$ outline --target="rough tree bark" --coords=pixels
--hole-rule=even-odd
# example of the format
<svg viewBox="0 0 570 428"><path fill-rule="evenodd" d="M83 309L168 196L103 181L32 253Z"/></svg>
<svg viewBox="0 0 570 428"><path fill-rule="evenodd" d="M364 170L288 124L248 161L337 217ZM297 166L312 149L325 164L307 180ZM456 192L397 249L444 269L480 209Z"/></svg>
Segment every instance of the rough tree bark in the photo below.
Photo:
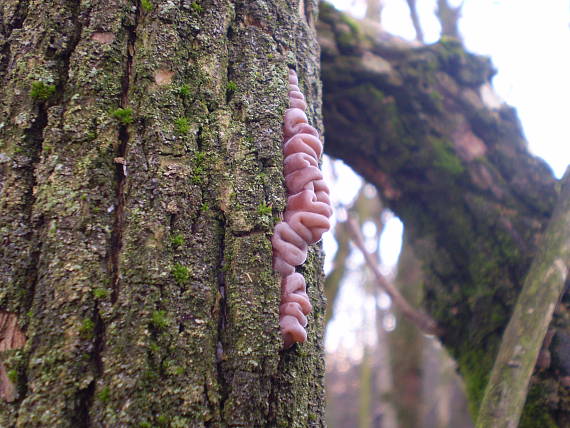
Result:
<svg viewBox="0 0 570 428"><path fill-rule="evenodd" d="M119 0L3 0L0 6L0 309L6 319L15 318L26 339L24 346L0 346L4 386L14 386L0 403L0 425L28 427L135 426L274 426L291 427L324 426L322 323L324 314L320 250L313 248L303 269L314 310L309 325L309 342L282 353L278 327L279 279L272 271L271 231L284 206L280 125L287 101L287 66L296 68L309 103L309 118L320 129L320 96L318 50L314 29L317 1Z"/></svg>
<svg viewBox="0 0 570 428"><path fill-rule="evenodd" d="M487 59L467 53L458 41L447 36L435 45L419 46L382 33L379 28L358 23L322 2L318 31L322 54L323 105L328 153L345 161L379 189L385 202L404 222L411 245L424 265L425 307L445 330L441 338L457 362L464 377L474 415L478 406L504 330L557 198L556 180L545 163L529 154L515 112L510 108L490 99L490 80L495 72ZM567 293L556 309L544 349L531 381L529 393L520 427L570 426L570 326L569 297Z"/></svg>
<svg viewBox="0 0 570 428"><path fill-rule="evenodd" d="M307 344L279 354L278 314L279 284L271 269L270 235L274 219L266 214L269 205L276 217L283 208L280 142L281 117L286 104L287 65L296 66L311 104L310 115L320 129L317 48L312 28L316 15L315 1L158 1L4 0L0 5L0 243L0 309L3 320L2 343L0 425L5 426L323 426L322 355L322 283L318 248L311 252L305 271L314 308ZM353 22L325 7L321 36L329 153L344 159L380 189L389 206L404 220L416 252L425 264L427 307L447 331L442 338L460 364L473 404L477 408L502 332L556 198L555 180L545 164L529 155L513 111L505 107L488 108L481 96L493 72L486 60L467 54L453 40L415 49L406 44L366 37ZM570 423L570 319L567 294L556 310L542 361L535 373L521 426L563 426Z"/></svg>

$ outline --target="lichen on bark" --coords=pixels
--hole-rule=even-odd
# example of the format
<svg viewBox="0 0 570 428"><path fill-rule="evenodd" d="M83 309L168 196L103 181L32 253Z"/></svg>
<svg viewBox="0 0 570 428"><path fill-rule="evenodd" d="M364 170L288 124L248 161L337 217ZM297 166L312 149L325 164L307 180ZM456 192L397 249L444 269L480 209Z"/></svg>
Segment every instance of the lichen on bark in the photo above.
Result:
<svg viewBox="0 0 570 428"><path fill-rule="evenodd" d="M281 144L281 118L287 102L287 66L295 66L302 77L312 118L320 124L318 49L311 26L316 17L316 2L306 2L302 17L296 2L274 1L105 1L60 0L53 2L23 0L2 2L1 73L0 148L2 245L0 308L17 313L28 340L24 350L1 356L6 365L21 372L17 400L0 404L1 426L239 426L323 426L322 299L322 259L315 247L305 271L314 308L308 343L282 354L278 327L279 281L272 271L270 235L276 218L284 208ZM271 207L271 214L258 212L261 205Z"/></svg>

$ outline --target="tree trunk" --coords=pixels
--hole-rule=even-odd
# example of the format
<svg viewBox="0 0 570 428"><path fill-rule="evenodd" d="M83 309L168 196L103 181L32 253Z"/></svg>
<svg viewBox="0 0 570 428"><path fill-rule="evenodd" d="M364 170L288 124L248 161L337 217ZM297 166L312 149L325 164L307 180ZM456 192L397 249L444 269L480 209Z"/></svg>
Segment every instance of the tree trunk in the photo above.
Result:
<svg viewBox="0 0 570 428"><path fill-rule="evenodd" d="M394 392L393 402L397 403L398 419L403 427L422 427L425 420L420 417L422 401L421 397L422 373L422 350L424 346L424 336L418 328L402 315L401 311L394 309L394 315L396 316L397 328L389 334L390 347L393 357L390 362L393 375L397 382ZM422 283L421 266L404 236L403 243L398 263L398 271L394 284L410 304L416 308L421 305L422 297Z"/></svg>
<svg viewBox="0 0 570 428"><path fill-rule="evenodd" d="M278 324L279 278L273 273L270 234L284 206L280 125L287 102L288 66L296 69L309 104L309 118L321 129L318 49L314 32L316 1L218 1L118 0L99 2L72 0L3 0L0 7L0 185L2 189L0 207L0 311L14 315L26 338L24 347L13 347L0 354L9 381L15 388L14 398L0 403L0 425L8 427L157 426L270 426L291 427L324 426L322 322L324 315L320 249L315 246L303 268L313 306L308 342L282 353Z"/></svg>
<svg viewBox="0 0 570 428"><path fill-rule="evenodd" d="M490 80L495 72L487 59L467 53L457 40L446 38L434 45L418 46L365 27L323 3L318 30L322 53L322 71L327 150L330 155L341 158L379 189L386 204L403 220L412 246L423 264L426 308L445 331L441 338L458 364L465 381L474 415L479 404L504 330L557 198L556 181L546 164L529 153L514 110L490 99ZM567 292L554 313L551 340L545 341L547 359L535 370L520 427L568 426L570 422L570 347L569 297Z"/></svg>

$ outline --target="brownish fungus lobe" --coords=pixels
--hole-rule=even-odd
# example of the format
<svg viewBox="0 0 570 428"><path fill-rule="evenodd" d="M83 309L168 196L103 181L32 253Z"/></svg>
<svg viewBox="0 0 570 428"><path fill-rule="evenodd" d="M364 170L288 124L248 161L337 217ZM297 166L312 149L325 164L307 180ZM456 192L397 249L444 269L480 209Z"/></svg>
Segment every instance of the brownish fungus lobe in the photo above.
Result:
<svg viewBox="0 0 570 428"><path fill-rule="evenodd" d="M332 214L328 187L318 166L318 162L323 150L323 146L316 129L309 125L304 111L306 107L305 99L298 86L298 80L295 71L289 70L289 109L285 111L283 131L284 174L288 197L284 220L276 225L272 239L274 268L281 276L280 329L284 344L284 348L288 348L296 342L304 342L308 336L305 330L307 323L306 316L312 309L306 290L305 280L301 274L295 272L295 267L305 263L308 245L316 243L330 227L329 218Z"/></svg>

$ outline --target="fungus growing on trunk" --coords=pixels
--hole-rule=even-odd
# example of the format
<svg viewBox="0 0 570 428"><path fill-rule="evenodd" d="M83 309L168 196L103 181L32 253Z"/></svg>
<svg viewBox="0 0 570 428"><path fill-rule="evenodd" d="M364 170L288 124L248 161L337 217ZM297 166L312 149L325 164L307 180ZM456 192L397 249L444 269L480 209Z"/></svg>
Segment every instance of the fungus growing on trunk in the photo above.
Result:
<svg viewBox="0 0 570 428"><path fill-rule="evenodd" d="M305 99L298 86L298 80L295 71L289 70L289 109L285 111L283 131L284 174L288 197L284 220L276 225L272 239L274 268L281 276L280 329L284 344L284 348L288 348L296 342L304 342L308 336L305 330L308 315L312 308L306 290L305 278L300 274L295 272L295 267L305 263L308 245L318 242L330 226L329 219L333 212L330 205L329 190L318 167L318 161L324 149L316 129L309 125L304 111L306 107Z"/></svg>

